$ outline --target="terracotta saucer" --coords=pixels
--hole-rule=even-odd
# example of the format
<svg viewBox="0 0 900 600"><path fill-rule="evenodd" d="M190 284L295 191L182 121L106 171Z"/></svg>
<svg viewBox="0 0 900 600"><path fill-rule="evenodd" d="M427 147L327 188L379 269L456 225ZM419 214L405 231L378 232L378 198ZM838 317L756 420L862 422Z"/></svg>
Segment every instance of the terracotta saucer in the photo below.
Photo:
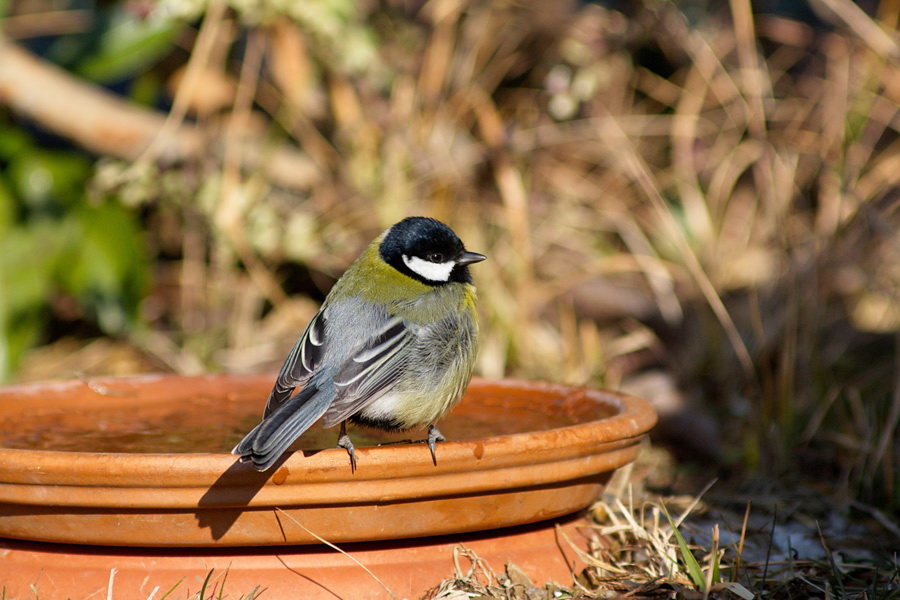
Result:
<svg viewBox="0 0 900 600"><path fill-rule="evenodd" d="M406 443L367 447L357 439L359 468L352 474L345 451L330 447L336 435L328 431L328 442L309 436L325 450L302 449L288 455L271 471L259 473L226 452L257 419L273 377L223 375L199 377L158 376L22 385L0 390L0 537L56 543L162 547L255 546L317 543L321 537L335 543L388 540L479 531L533 523L576 512L595 501L613 470L635 459L642 438L655 422L655 413L645 401L610 392L529 382L474 380L461 404L440 425L449 441L439 444L435 467L424 444ZM35 444L60 450L25 449Z"/></svg>

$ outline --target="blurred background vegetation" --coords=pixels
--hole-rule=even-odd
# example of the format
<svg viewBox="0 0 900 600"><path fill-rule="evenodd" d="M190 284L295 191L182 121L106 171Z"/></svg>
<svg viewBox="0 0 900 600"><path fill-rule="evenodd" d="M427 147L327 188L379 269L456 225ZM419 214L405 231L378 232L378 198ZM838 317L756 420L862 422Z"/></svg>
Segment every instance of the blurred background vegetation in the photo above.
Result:
<svg viewBox="0 0 900 600"><path fill-rule="evenodd" d="M477 372L625 389L652 400L663 417L657 435L710 473L815 474L824 490L900 511L900 302L900 53L895 36L900 2L858 6L846 0L817 0L780 13L781 4L690 2L587 3L562 0L312 0L301 2L254 0L4 0L0 41L0 377L7 382L111 373L275 370L341 271L376 234L405 215L424 214L450 222L470 248L491 258L475 269L484 332Z"/></svg>

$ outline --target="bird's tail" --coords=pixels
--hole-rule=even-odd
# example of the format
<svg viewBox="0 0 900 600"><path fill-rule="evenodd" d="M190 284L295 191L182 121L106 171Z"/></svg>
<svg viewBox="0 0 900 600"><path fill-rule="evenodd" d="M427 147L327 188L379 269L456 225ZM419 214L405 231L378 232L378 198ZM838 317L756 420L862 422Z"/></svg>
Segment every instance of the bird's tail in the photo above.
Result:
<svg viewBox="0 0 900 600"><path fill-rule="evenodd" d="M279 406L251 431L244 438L232 451L243 459L250 460L258 471L264 471L271 467L292 442L318 420L327 409L331 401L328 394L321 393L316 384L308 384L295 395Z"/></svg>

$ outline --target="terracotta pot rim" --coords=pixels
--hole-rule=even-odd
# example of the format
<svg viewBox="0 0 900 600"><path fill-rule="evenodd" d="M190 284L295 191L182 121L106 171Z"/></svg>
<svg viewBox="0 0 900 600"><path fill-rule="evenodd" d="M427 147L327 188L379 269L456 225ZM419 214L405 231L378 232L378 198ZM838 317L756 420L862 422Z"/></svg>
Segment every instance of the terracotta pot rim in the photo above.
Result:
<svg viewBox="0 0 900 600"><path fill-rule="evenodd" d="M656 413L645 400L617 392L552 383L509 379L497 380L474 377L471 386L488 385L516 389L524 386L562 394L582 394L593 401L616 407L620 412L603 419L541 431L525 432L458 441L450 440L438 444L438 466L422 460L428 451L422 443L402 444L357 448L361 466L352 477L353 481L380 480L386 477L381 469L370 468L374 462L390 464L392 469L402 469L405 475L427 474L432 475L471 471L473 453L486 465L500 467L521 463L522 453L529 453L527 459L532 463L551 462L565 456L593 454L603 447L611 449L634 443L656 424ZM238 483L242 473L249 479L258 480L258 473L248 465L235 465L237 457L228 453L119 453L13 449L0 447L0 472L6 472L0 483L20 483L65 482L67 474L77 468L81 480L85 474L109 474L111 462L116 464L114 475L119 487L138 483L144 487L193 487L213 484L229 467L234 469L234 482ZM328 448L311 453L297 452L286 454L287 460L265 473L270 477L284 467L298 475L303 472L306 483L323 483L347 480L347 455L342 448ZM165 375L142 375L131 377L91 379L90 385L103 386L123 381L154 383L174 380L193 381L259 377L223 374L191 376ZM8 386L2 391L35 393L49 388L60 391L85 384L79 380ZM23 471L20 466L38 464L42 469ZM156 475L154 480L146 481L148 470ZM537 445L542 451L534 454ZM0 487L0 502L4 496Z"/></svg>
<svg viewBox="0 0 900 600"><path fill-rule="evenodd" d="M576 425L440 443L435 466L424 443L356 448L360 467L352 474L346 453L340 448L288 455L263 474L229 454L132 454L0 449L0 537L97 544L190 546L312 543L316 539L305 529L327 532L332 541L357 541L452 533L532 522L578 511L594 500L614 470L634 460L641 440L655 423L656 413L646 401L618 393L556 384L474 379L469 388L483 418L500 419L544 406L547 415L566 415ZM264 394L271 384L271 375L228 375L188 377L156 376L38 384L0 389L0 400L16 398L18 402L0 402L0 416L27 411L79 406L79 410L128 406L136 399L165 410L169 403L204 397L206 402L235 401Z"/></svg>
<svg viewBox="0 0 900 600"><path fill-rule="evenodd" d="M358 501L395 500L410 497L409 481L419 479L427 483L412 493L412 497L435 497L467 492L481 493L525 483L531 471L543 473L531 485L549 485L575 477L617 468L628 461L621 452L636 444L656 422L656 412L643 400L613 392L560 385L509 380L498 381L476 378L471 385L536 389L613 406L619 414L593 421L546 430L440 443L437 450L438 464L433 466L425 444L404 444L356 448L360 467L351 476L346 452L339 448L287 454L277 466L262 474L226 453L162 454L94 453L0 448L0 501L39 505L106 506L108 501L96 495L97 488L113 488L120 492L115 501L134 507L164 506L168 508L245 505L242 490L258 490L249 501L251 506L282 506L287 503L339 503L349 495ZM157 376L92 380L93 385L110 385L123 381L150 382L234 380L234 375L187 377ZM474 473L492 474L476 483L468 483ZM44 383L30 387L29 392L45 388ZM79 384L50 382L53 387ZM210 487L217 490L215 497L207 493ZM334 488L338 484L354 491Z"/></svg>

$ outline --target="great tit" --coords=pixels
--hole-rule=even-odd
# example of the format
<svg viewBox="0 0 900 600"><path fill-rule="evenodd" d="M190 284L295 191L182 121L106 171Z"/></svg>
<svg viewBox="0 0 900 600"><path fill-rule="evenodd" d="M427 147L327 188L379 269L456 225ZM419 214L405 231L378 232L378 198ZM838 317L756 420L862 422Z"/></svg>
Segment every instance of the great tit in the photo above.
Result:
<svg viewBox="0 0 900 600"><path fill-rule="evenodd" d="M232 450L261 471L268 470L295 439L321 418L325 427L341 424L338 446L347 450L354 473L357 463L353 444L346 432L346 420L384 430L403 430L428 426L427 442L436 466L435 443L445 439L434 424L460 400L470 380L474 364L477 334L476 291L467 265L485 260L485 255L467 251L457 235L447 225L428 217L407 217L377 237L339 279L287 357L268 398L262 421Z"/></svg>

